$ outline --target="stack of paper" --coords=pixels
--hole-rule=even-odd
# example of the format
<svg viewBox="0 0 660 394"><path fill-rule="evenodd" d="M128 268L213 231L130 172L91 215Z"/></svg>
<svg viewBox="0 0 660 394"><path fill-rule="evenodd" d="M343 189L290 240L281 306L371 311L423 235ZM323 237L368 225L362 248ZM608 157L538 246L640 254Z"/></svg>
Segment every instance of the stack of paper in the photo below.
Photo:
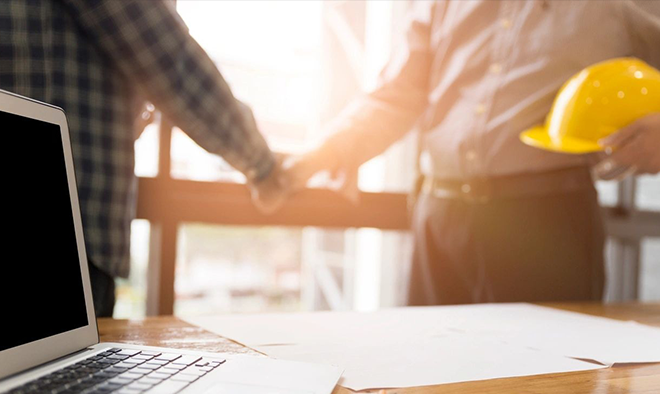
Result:
<svg viewBox="0 0 660 394"><path fill-rule="evenodd" d="M336 365L345 369L342 385L357 390L372 388L407 387L498 378L595 369L616 363L660 362L660 330L635 323L610 320L524 304L490 304L482 305L390 309L373 313L335 312L218 316L187 318L189 322L221 335L235 340L276 358ZM581 360L593 360L599 364Z"/></svg>

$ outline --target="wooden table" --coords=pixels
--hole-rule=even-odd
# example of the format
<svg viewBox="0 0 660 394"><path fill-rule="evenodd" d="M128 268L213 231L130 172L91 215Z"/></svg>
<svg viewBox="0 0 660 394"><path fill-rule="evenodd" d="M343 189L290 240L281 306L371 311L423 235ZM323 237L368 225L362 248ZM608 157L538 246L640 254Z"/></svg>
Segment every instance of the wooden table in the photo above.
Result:
<svg viewBox="0 0 660 394"><path fill-rule="evenodd" d="M653 364L617 366L610 368L592 371L552 374L538 376L500 379L414 388L386 390L388 394L468 393L473 394L495 393L520 394L560 394L564 393L577 394L617 394L660 393L660 364ZM200 350L214 352L245 353L260 354L236 342L188 324L174 317L155 317L142 320L123 320L99 319L99 326L101 341L122 342L136 344ZM608 305L585 303L578 304L544 304L552 307L615 319L632 320L660 327L660 304L626 304ZM353 392L349 389L337 387L333 394L348 394Z"/></svg>

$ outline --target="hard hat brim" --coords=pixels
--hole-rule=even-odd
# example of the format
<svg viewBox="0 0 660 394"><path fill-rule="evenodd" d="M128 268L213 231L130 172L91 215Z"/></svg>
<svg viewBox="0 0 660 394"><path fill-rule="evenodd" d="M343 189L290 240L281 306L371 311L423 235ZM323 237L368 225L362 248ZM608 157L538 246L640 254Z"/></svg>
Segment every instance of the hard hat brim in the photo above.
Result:
<svg viewBox="0 0 660 394"><path fill-rule="evenodd" d="M582 154L603 151L603 147L595 142L568 137L564 137L557 143L552 139L543 126L537 126L520 134L520 140L527 145L549 151L572 154Z"/></svg>

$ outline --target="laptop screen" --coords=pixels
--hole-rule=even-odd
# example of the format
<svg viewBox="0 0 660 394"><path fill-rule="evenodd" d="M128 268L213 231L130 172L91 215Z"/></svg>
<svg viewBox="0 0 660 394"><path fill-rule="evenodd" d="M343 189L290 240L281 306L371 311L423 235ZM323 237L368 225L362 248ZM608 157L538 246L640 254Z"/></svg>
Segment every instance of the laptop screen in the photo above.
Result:
<svg viewBox="0 0 660 394"><path fill-rule="evenodd" d="M3 148L0 157L3 209L2 262L0 270L0 298L3 324L0 346L1 351L88 325L82 278L74 226L60 126L0 111L0 127Z"/></svg>

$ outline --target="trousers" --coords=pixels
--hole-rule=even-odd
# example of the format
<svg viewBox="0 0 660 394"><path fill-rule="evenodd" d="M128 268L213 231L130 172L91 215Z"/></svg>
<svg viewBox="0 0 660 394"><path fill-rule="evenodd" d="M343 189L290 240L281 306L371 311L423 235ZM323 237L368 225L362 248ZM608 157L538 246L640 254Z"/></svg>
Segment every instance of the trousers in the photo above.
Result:
<svg viewBox="0 0 660 394"><path fill-rule="evenodd" d="M595 189L590 185L584 189L515 198L500 198L481 203L452 199L437 198L430 194L420 194L414 209L412 223L415 241L408 292L408 304L413 305L432 305L495 302L534 302L602 300L605 279L604 260L604 229Z"/></svg>
<svg viewBox="0 0 660 394"><path fill-rule="evenodd" d="M115 281L113 277L100 269L90 261L88 264L93 297L96 317L112 317L116 300L115 289Z"/></svg>

